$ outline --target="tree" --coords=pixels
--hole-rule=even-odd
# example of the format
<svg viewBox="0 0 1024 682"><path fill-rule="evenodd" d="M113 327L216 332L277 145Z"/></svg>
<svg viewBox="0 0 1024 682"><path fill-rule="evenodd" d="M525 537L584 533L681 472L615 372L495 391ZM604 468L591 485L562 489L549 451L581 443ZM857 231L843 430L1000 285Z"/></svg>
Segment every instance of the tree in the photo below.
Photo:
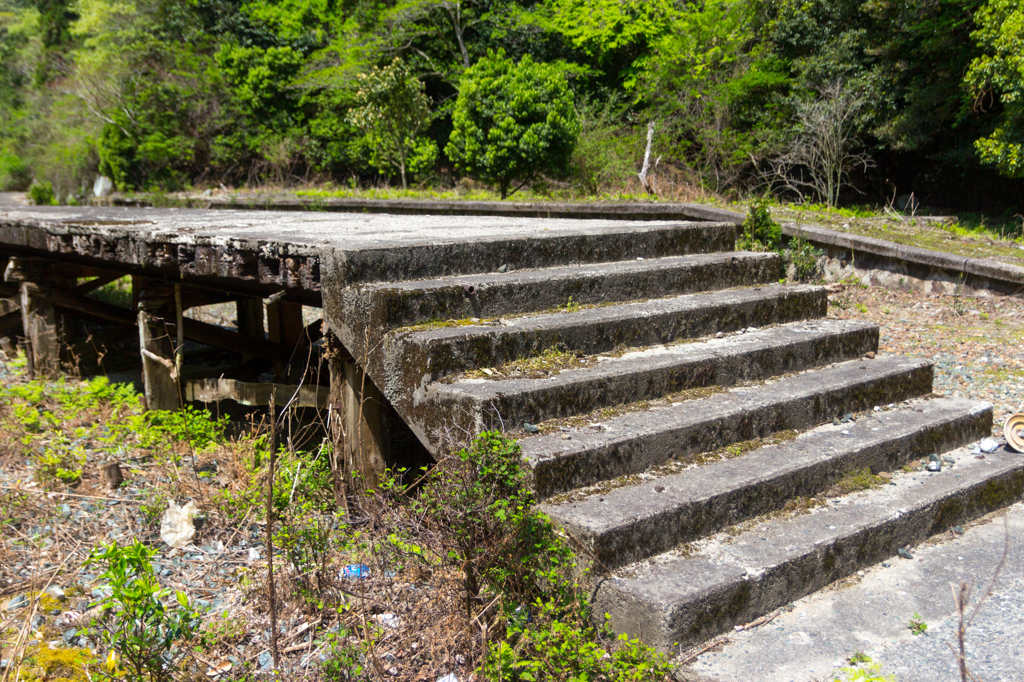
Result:
<svg viewBox="0 0 1024 682"><path fill-rule="evenodd" d="M453 129L445 152L458 170L497 185L503 199L540 175L565 176L569 169L569 161L580 132L580 124L562 66L535 62L528 55L516 64L500 50L489 54L464 73L452 117ZM515 180L521 183L509 192Z"/></svg>
<svg viewBox="0 0 1024 682"><path fill-rule="evenodd" d="M972 36L985 52L972 62L965 78L975 98L975 109L983 109L994 106L997 96L1002 108L996 128L989 136L977 140L974 145L983 162L994 165L1007 177L1024 178L1024 9L1019 0L992 0L982 7L975 17L978 27Z"/></svg>
<svg viewBox="0 0 1024 682"><path fill-rule="evenodd" d="M836 206L840 190L849 183L849 174L856 167L870 168L873 164L869 156L855 151L859 130L858 113L865 103L856 91L837 82L823 88L818 98L797 103L797 131L787 153L772 163L774 178L786 188L794 191L802 196L807 189L813 192L830 207Z"/></svg>
<svg viewBox="0 0 1024 682"><path fill-rule="evenodd" d="M350 122L364 132L372 152L372 162L381 173L393 166L399 170L403 189L407 189L407 172L429 167L437 156L437 148L433 141L419 135L431 119L430 102L424 91L424 86L397 56L391 64L382 68L375 67L367 74L359 74L359 87L355 97L357 106L349 114Z"/></svg>

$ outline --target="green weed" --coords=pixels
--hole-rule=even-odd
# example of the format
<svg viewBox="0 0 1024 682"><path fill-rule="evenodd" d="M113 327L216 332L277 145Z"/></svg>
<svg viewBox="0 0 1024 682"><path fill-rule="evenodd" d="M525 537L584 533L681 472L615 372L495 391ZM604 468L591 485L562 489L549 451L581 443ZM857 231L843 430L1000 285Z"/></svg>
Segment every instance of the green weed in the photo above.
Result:
<svg viewBox="0 0 1024 682"><path fill-rule="evenodd" d="M135 680L162 682L171 680L178 664L186 654L186 648L177 644L191 639L198 629L200 617L181 590L175 593L160 586L149 561L157 553L135 539L132 544L122 547L114 543L93 551L85 565L99 565L105 569L100 578L107 581L103 588L110 593L96 602L102 615L88 626L88 632L103 642L109 652L105 666L100 668L101 674L111 680L127 676Z"/></svg>

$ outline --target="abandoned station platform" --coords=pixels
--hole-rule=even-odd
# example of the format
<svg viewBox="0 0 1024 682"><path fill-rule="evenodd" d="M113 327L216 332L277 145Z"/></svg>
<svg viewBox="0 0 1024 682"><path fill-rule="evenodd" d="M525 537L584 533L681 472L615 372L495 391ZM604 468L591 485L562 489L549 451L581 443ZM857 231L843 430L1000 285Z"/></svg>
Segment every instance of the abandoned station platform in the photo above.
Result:
<svg viewBox="0 0 1024 682"><path fill-rule="evenodd" d="M33 373L55 373L102 345L133 342L149 407L174 410L186 401L322 408L344 470L371 480L385 465L439 456L484 429L498 428L518 438L543 510L591 551L595 570L595 613L611 613L613 627L664 649L705 639L783 605L944 530L1022 498L1024 465L1019 455L998 451L978 461L961 448L992 433L992 407L986 403L932 397L932 365L926 361L878 355L878 327L868 322L828 319L825 287L780 283L779 255L735 251L737 215L700 206L522 208L503 204L471 211L438 204L436 213L337 213L124 208L0 208L0 338L5 350L23 343ZM932 456L956 465L957 476L896 475L889 485L831 501L822 494L851 470L898 472L907 462ZM219 324L199 319L196 309L234 304L235 321ZM101 300L95 292L129 275L132 285L122 301ZM220 365L197 362L216 354Z"/></svg>

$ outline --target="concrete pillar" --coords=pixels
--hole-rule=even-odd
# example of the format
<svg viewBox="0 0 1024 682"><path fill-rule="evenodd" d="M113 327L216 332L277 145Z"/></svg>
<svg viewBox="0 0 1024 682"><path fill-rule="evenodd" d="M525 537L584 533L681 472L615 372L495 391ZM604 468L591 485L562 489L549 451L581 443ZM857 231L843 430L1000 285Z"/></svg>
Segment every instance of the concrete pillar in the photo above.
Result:
<svg viewBox="0 0 1024 682"><path fill-rule="evenodd" d="M180 405L178 378L175 368L174 344L176 312L174 304L174 286L139 277L133 276L133 297L137 302L137 307L144 392L148 408L154 410L177 410Z"/></svg>

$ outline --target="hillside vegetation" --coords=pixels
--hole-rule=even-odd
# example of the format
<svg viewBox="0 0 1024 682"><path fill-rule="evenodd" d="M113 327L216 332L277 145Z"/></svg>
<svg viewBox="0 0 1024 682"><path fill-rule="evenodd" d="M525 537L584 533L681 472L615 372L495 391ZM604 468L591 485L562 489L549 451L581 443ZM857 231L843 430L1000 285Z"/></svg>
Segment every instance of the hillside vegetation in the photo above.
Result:
<svg viewBox="0 0 1024 682"><path fill-rule="evenodd" d="M575 196L629 193L680 199L703 193L734 198L767 192L789 200L931 206L1014 214L1024 203L1024 10L1016 0L857 0L708 0L704 2L604 0L0 0L0 189L23 190L37 182L39 200L72 201L86 194L96 173L107 174L121 191L323 183L354 187L389 185L456 188L466 175L493 186L505 197L521 189Z"/></svg>

